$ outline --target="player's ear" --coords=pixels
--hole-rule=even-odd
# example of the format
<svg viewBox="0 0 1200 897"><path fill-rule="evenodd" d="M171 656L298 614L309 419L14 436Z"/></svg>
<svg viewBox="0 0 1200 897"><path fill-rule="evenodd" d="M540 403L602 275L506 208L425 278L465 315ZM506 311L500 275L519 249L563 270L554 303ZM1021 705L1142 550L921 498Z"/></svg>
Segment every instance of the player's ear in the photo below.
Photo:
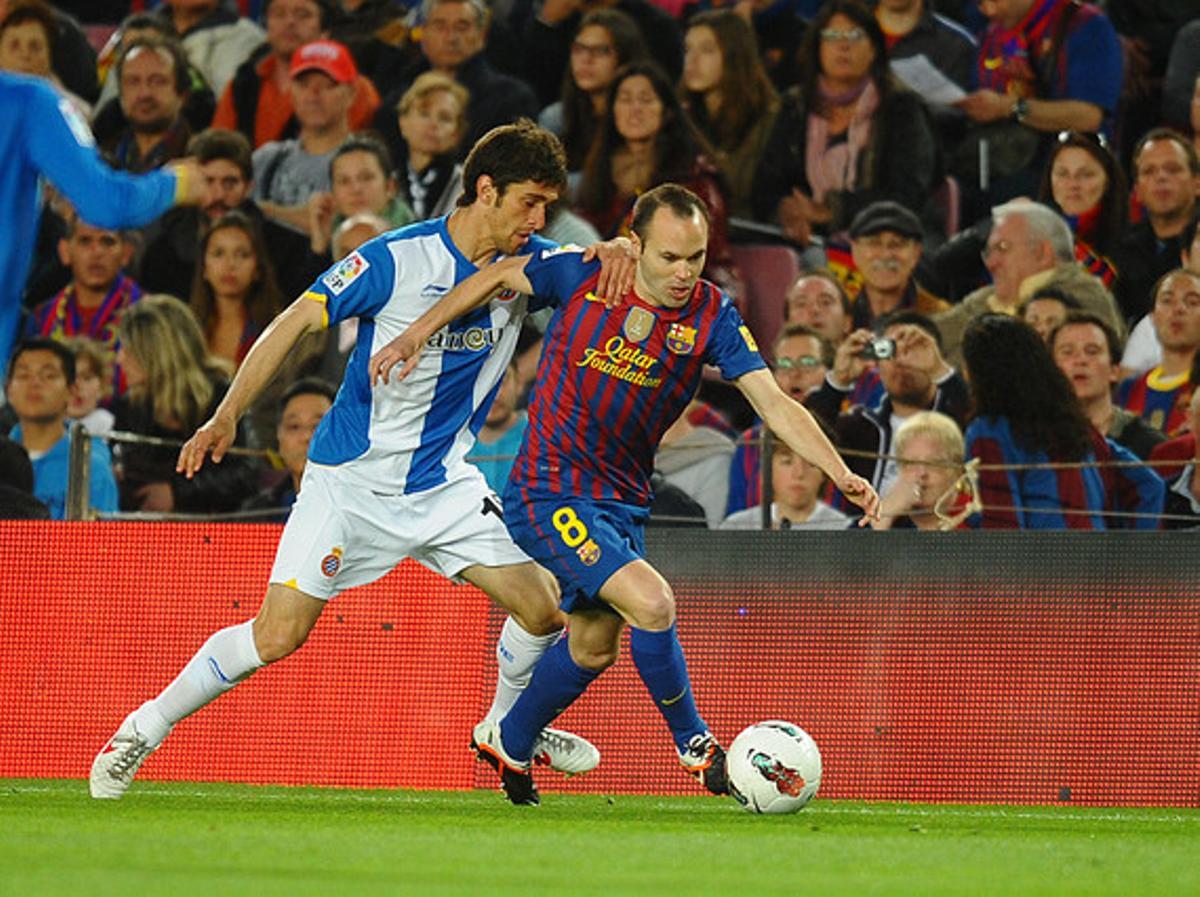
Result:
<svg viewBox="0 0 1200 897"><path fill-rule="evenodd" d="M484 174L480 174L476 181L476 194L479 199L488 205L494 204L497 194L496 187L494 182L490 175Z"/></svg>
<svg viewBox="0 0 1200 897"><path fill-rule="evenodd" d="M640 257L643 252L643 246L640 238L637 233L631 231L629 235L629 239L636 255Z"/></svg>

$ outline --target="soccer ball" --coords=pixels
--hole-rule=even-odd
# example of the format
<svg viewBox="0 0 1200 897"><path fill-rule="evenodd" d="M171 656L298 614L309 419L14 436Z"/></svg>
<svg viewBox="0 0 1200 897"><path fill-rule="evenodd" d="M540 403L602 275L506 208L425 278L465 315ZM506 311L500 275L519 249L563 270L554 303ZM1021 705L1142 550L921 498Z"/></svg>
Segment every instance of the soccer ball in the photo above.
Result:
<svg viewBox="0 0 1200 897"><path fill-rule="evenodd" d="M796 812L808 804L819 788L822 775L822 763L819 750L814 740L799 726L782 720L767 720L748 727L735 738L727 751L727 772L730 794L747 812L780 814Z"/></svg>

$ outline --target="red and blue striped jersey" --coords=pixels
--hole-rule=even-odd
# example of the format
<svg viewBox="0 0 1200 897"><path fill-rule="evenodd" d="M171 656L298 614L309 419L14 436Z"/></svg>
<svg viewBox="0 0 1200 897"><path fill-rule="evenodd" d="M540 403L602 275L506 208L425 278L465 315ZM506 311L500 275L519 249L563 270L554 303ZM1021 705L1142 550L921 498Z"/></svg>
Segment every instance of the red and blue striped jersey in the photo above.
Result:
<svg viewBox="0 0 1200 897"><path fill-rule="evenodd" d="M1126 449L1093 430L1091 434L1093 449L1084 460L1094 466L1050 466L1057 460L1042 450L1030 451L1017 444L1006 417L977 417L965 431L967 459L979 458L985 468L979 472L979 494L984 510L968 519L966 526L980 528L1061 529L1157 529L1166 491L1161 478Z"/></svg>
<svg viewBox="0 0 1200 897"><path fill-rule="evenodd" d="M512 473L512 487L648 506L652 495L650 481L656 448L664 432L679 417L698 388L705 363L717 366L728 381L765 367L753 339L730 298L709 281L698 281L687 303L676 310L648 304L632 291L611 311L594 295L599 265L582 263L580 251L568 247L537 252L524 269L538 298L557 306L548 327L529 409L529 427Z"/></svg>
<svg viewBox="0 0 1200 897"><path fill-rule="evenodd" d="M1139 417L1152 427L1161 431L1169 437L1177 436L1188 428L1189 420L1188 410L1193 388L1189 373L1173 377L1163 376L1161 365L1137 377L1124 379L1118 386L1116 396L1117 404Z"/></svg>

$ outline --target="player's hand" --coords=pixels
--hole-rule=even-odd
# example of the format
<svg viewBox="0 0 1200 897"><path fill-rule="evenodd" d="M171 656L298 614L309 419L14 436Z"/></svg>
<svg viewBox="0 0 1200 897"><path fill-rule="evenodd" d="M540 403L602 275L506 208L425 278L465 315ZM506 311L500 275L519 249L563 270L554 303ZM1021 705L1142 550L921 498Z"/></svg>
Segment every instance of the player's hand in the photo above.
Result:
<svg viewBox="0 0 1200 897"><path fill-rule="evenodd" d="M208 181L197 161L191 158L184 158L174 162L169 167L177 175L176 204L206 206L211 199Z"/></svg>
<svg viewBox="0 0 1200 897"><path fill-rule="evenodd" d="M868 481L854 473L847 473L838 480L836 485L845 497L863 510L864 515L859 522L859 527L865 527L873 520L878 520L880 512L880 498Z"/></svg>
<svg viewBox="0 0 1200 897"><path fill-rule="evenodd" d="M833 384L844 390L850 390L865 370L868 363L862 356L862 352L874 338L874 334L869 330L860 328L847 336L838 346L835 352L833 368L830 373Z"/></svg>
<svg viewBox="0 0 1200 897"><path fill-rule="evenodd" d="M935 380L939 380L950 373L951 369L942 356L932 335L922 328L911 324L904 324L894 330L897 363L905 367L923 372Z"/></svg>
<svg viewBox="0 0 1200 897"><path fill-rule="evenodd" d="M319 191L312 194L306 202L310 239L310 245L314 253L321 254L329 248L333 221L336 209L332 193Z"/></svg>
<svg viewBox="0 0 1200 897"><path fill-rule="evenodd" d="M623 237L618 237L608 241L594 244L585 249L582 260L586 262L595 259L600 260L601 268L597 282L596 293L610 309L619 305L633 286L637 262L637 251L632 241Z"/></svg>
<svg viewBox="0 0 1200 897"><path fill-rule="evenodd" d="M220 415L216 415L199 428L181 449L177 462L176 471L183 474L189 479L201 468L207 455L211 452L213 463L220 463L236 436L236 422Z"/></svg>
<svg viewBox="0 0 1200 897"><path fill-rule="evenodd" d="M385 385L389 383L389 375L395 365L402 364L400 370L394 375L397 382L404 380L418 363L424 341L411 336L407 330L372 355L368 364L369 383L373 386L381 383Z"/></svg>

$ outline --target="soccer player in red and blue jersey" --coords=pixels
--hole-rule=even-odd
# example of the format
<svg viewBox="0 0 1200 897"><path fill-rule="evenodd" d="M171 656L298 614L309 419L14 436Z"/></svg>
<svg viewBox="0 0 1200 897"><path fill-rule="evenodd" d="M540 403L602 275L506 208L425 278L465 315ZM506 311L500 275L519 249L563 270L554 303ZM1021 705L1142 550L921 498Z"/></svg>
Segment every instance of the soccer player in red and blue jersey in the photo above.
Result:
<svg viewBox="0 0 1200 897"><path fill-rule="evenodd" d="M501 721L482 722L475 730L475 747L500 773L505 790L514 804L539 802L530 771L533 739L545 724L567 708L618 655L621 628L630 625L631 657L670 730L682 764L714 793L727 793L723 751L697 711L675 625L675 601L670 585L644 558L644 530L651 498L650 478L656 445L698 388L704 364L714 364L740 388L769 427L792 448L824 470L869 517L877 514L878 498L868 482L851 473L808 412L778 387L729 297L699 275L704 266L709 222L703 201L683 187L668 183L641 195L631 222L639 254L633 290L612 310L595 297L597 268L568 246L502 260L462 283L370 361L370 377L384 379L393 365L404 360L403 377L428 338L502 287L534 295L558 305L547 331L529 415L530 423L504 497L505 521L516 543L559 579L570 633L542 657L524 694Z"/></svg>

